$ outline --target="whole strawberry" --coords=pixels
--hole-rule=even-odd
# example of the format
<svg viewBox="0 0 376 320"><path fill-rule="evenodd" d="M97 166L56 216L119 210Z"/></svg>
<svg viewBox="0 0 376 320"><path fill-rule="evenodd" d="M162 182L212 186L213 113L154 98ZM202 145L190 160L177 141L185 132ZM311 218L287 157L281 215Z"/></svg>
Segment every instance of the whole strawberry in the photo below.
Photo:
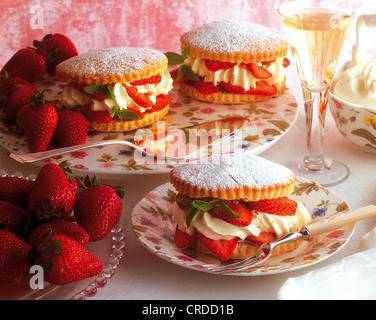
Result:
<svg viewBox="0 0 376 320"><path fill-rule="evenodd" d="M43 93L32 97L31 103L25 105L20 112L21 123L27 139L28 147L31 152L40 152L46 150L50 142L55 129L57 125L58 117L57 112L54 106L44 100Z"/></svg>
<svg viewBox="0 0 376 320"><path fill-rule="evenodd" d="M55 34L48 34L44 37L40 43L40 49L45 55L47 59L47 71L53 74L57 65L62 62L70 58L78 55L78 51L72 41L66 36L62 34L57 33Z"/></svg>
<svg viewBox="0 0 376 320"><path fill-rule="evenodd" d="M0 244L1 242L0 251L0 283L7 283L13 281L17 278L25 274L29 271L28 256L31 246L27 243L19 238L11 232L7 230L0 230Z"/></svg>
<svg viewBox="0 0 376 320"><path fill-rule="evenodd" d="M29 199L28 206L30 212L37 216L45 214L47 204L52 213L61 214L63 217L69 215L75 203L76 195L71 183L67 178L62 169L57 164L49 163L42 167L33 185Z"/></svg>
<svg viewBox="0 0 376 320"><path fill-rule="evenodd" d="M58 235L58 234L67 236L73 239L82 246L84 246L88 243L89 237L87 233L84 229L73 222L61 219L55 219L48 222L38 226L34 229L26 241L32 246L36 246L42 243L45 234L47 229L51 229L51 235Z"/></svg>
<svg viewBox="0 0 376 320"><path fill-rule="evenodd" d="M4 227L8 230L20 237L24 237L26 234L26 232L31 223L31 217L27 211L8 202L4 201L0 201L0 226Z"/></svg>
<svg viewBox="0 0 376 320"><path fill-rule="evenodd" d="M45 271L44 275L46 281L54 285L64 285L97 275L102 271L102 264L100 260L71 238L63 235L56 235L48 238L40 247L40 259L35 260L37 264L50 266L44 269Z"/></svg>
<svg viewBox="0 0 376 320"><path fill-rule="evenodd" d="M27 104L29 104L32 100L32 96L37 95L37 90L33 87L29 85L21 84L15 84L10 90L6 99L5 106L5 112L7 117L13 120L16 120L18 112Z"/></svg>
<svg viewBox="0 0 376 320"><path fill-rule="evenodd" d="M10 75L12 77L19 77L24 79L30 83L43 79L45 75L46 71L47 61L44 55L33 48L24 48L17 51L4 66L2 70L6 70Z"/></svg>
<svg viewBox="0 0 376 320"><path fill-rule="evenodd" d="M84 228L89 235L89 241L98 241L104 238L120 220L122 209L122 200L115 189L109 186L99 184L99 181L94 177L92 185L78 193L74 207L74 215L78 225Z"/></svg>
<svg viewBox="0 0 376 320"><path fill-rule="evenodd" d="M28 204L28 199L34 182L33 181L17 177L12 177L0 177L0 200L9 202L19 207L23 208L27 208Z"/></svg>
<svg viewBox="0 0 376 320"><path fill-rule="evenodd" d="M10 77L7 71L3 70L0 74L1 74L0 79L0 99L6 98L12 86L12 85L21 84L32 86L29 82L19 77Z"/></svg>
<svg viewBox="0 0 376 320"><path fill-rule="evenodd" d="M86 142L87 135L88 129L88 125L86 119L83 114L77 111L65 109L59 113L57 126L54 133L54 140L60 147L64 147L83 144Z"/></svg>

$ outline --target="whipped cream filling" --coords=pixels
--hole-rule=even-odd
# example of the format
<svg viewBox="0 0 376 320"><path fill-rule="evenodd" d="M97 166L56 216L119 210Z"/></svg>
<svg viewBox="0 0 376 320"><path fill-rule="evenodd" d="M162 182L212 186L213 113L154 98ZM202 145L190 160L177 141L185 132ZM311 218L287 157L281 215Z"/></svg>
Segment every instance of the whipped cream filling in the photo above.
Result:
<svg viewBox="0 0 376 320"><path fill-rule="evenodd" d="M171 212L175 219L178 225L180 230L192 235L196 230L212 240L229 240L237 237L243 240L251 235L258 236L262 232L273 232L278 238L290 232L297 231L311 222L311 216L310 214L303 204L297 201L298 205L295 215L289 216L276 215L260 212L255 212L252 222L246 227L237 226L220 219L205 211L199 211L192 220L188 229L186 219L189 210L183 210L175 201L171 206Z"/></svg>
<svg viewBox="0 0 376 320"><path fill-rule="evenodd" d="M333 89L333 93L340 98L349 102L366 106L376 106L376 61L368 61L370 62L360 63L353 67L346 70L340 80L337 81Z"/></svg>
<svg viewBox="0 0 376 320"><path fill-rule="evenodd" d="M108 85L115 95L115 99L106 99L102 101L96 100L76 89L72 83L68 83L65 87L62 94L62 97L67 107L72 107L76 105L89 105L93 111L106 111L110 113L114 107L119 107L120 111L130 107L144 113L148 108L144 108L135 102L128 94L122 83L113 83ZM173 81L169 73L166 72L162 74L162 80L158 83L135 86L139 92L147 95L151 101L155 104L157 96L161 94L167 94L172 88ZM130 82L125 84L131 86Z"/></svg>
<svg viewBox="0 0 376 320"><path fill-rule="evenodd" d="M221 81L242 87L247 92L251 87L255 88L257 81L266 81L270 85L279 84L283 82L285 78L285 69L283 66L283 59L279 59L271 63L266 64L256 63L261 66L262 66L273 75L267 79L258 79L248 70L239 64L235 64L232 68L225 69L221 69L217 71L210 71L206 66L205 59L195 58L189 56L183 63L190 66L197 75L204 78L204 81L213 83L216 87Z"/></svg>

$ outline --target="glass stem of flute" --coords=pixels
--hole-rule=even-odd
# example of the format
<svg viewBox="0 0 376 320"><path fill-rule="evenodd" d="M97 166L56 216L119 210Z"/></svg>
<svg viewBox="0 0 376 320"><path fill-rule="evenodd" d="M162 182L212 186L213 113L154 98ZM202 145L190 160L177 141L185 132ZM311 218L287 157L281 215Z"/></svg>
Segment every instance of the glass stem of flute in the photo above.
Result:
<svg viewBox="0 0 376 320"><path fill-rule="evenodd" d="M323 147L324 140L325 122L328 99L328 93L329 87L322 91L317 92L313 92L309 90L302 85L303 98L304 102L306 125L307 150L303 161L303 165L307 170L316 171L326 168L328 169L330 165L324 158L324 145Z"/></svg>

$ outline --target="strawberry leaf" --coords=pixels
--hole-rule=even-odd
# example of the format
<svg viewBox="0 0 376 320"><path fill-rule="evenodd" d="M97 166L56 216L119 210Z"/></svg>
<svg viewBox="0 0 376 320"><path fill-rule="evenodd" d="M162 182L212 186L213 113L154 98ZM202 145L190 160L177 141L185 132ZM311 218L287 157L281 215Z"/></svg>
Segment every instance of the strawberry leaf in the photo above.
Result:
<svg viewBox="0 0 376 320"><path fill-rule="evenodd" d="M142 118L136 113L130 110L125 109L121 110L119 107L114 107L113 109L112 107L111 117L118 116L118 118L122 120L125 119L127 119L138 120Z"/></svg>
<svg viewBox="0 0 376 320"><path fill-rule="evenodd" d="M88 86L84 87L84 91L90 94L100 94L105 96L109 99L114 99L115 97L114 93L113 92L109 86L105 85L91 85L93 86Z"/></svg>

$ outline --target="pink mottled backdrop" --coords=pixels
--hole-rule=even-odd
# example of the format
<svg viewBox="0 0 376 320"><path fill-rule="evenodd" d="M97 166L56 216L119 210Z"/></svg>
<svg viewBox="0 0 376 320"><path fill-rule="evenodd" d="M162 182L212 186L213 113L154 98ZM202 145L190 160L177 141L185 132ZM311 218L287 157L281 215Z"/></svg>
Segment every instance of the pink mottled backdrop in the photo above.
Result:
<svg viewBox="0 0 376 320"><path fill-rule="evenodd" d="M262 24L282 31L281 23L277 11L278 5L286 0L137 0L107 0L103 1L83 0L62 0L58 1L46 0L0 0L0 66L4 64L19 48L31 45L33 39L41 39L46 33L64 33L72 39L80 53L95 49L117 46L142 46L162 50L179 51L179 39L181 34L194 27L213 20L232 19L238 19ZM355 0L348 2L356 8L358 14L376 12L376 0ZM345 45L345 52L349 52L355 40L355 22L352 27Z"/></svg>

